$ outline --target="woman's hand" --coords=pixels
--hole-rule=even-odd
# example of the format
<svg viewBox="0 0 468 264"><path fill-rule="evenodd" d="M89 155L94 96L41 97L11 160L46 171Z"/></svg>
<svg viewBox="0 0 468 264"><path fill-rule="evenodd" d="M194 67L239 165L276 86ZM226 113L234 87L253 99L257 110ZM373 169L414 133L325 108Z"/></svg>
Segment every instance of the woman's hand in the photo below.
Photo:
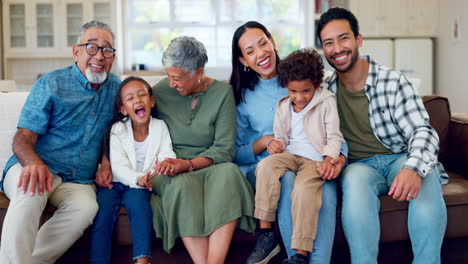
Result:
<svg viewBox="0 0 468 264"><path fill-rule="evenodd" d="M167 160L165 160L161 162L157 162L155 167L154 167L156 172L163 175L168 175L174 171L175 167L175 165L171 162L166 159Z"/></svg>
<svg viewBox="0 0 468 264"><path fill-rule="evenodd" d="M172 163L170 171L167 171L167 174L163 174L169 176L174 176L181 173L185 172L189 170L190 165L188 160L180 159L168 158L163 161L164 162ZM153 168L157 171L159 171L159 167L158 167L162 162L158 164L156 164ZM168 167L171 165L167 165Z"/></svg>
<svg viewBox="0 0 468 264"><path fill-rule="evenodd" d="M254 142L252 143L253 153L256 155L260 154L262 152L267 149L267 144L270 140L274 138L274 135L265 135Z"/></svg>

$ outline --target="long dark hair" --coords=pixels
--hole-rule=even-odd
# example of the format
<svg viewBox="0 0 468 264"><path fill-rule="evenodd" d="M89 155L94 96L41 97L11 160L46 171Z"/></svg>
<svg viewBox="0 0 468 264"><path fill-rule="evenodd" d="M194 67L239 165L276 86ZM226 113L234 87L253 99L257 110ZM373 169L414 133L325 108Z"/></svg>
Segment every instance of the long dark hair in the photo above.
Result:
<svg viewBox="0 0 468 264"><path fill-rule="evenodd" d="M115 123L120 122L124 122L126 116L122 114L120 110L123 105L122 98L121 94L124 87L129 83L135 81L142 83L147 89L151 97L152 95L152 89L148 82L143 79L139 77L134 76L130 76L123 81L120 85L116 95L114 99L114 107L113 117L109 126L107 129L104 139L103 146L103 152L109 160L110 146L110 138L112 127ZM156 117L156 112L153 106L151 113L151 117Z"/></svg>
<svg viewBox="0 0 468 264"><path fill-rule="evenodd" d="M239 40L246 31L247 29L256 28L262 30L269 39L272 40L272 36L265 26L255 21L249 21L244 24L236 29L233 36L232 43L232 72L229 83L233 87L236 105L240 104L240 103L245 101L244 99L245 89L254 90L255 85L259 82L259 77L256 72L252 70L248 71L244 71L244 65L239 61L239 57L243 57L241 50L239 46ZM275 51L277 66L280 60L276 48Z"/></svg>

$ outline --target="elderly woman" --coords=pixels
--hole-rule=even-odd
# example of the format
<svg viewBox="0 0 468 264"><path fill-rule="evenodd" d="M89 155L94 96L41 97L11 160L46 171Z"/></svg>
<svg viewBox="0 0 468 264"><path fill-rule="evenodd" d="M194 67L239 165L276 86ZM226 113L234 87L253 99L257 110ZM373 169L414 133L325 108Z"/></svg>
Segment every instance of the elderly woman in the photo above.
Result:
<svg viewBox="0 0 468 264"><path fill-rule="evenodd" d="M163 55L162 62L168 77L154 86L153 90L156 100L157 116L165 121L169 129L177 159L169 159L175 166L174 171L155 176L152 180L154 194L152 198L153 218L156 235L164 240L164 249L170 252L177 237L181 237L194 263L224 263L236 224L250 233L256 227L253 218L253 191L237 166L230 162L234 154L234 142L236 134L236 111L233 93L230 85L205 76L204 67L208 59L206 50L202 43L191 37L182 36L172 40Z"/></svg>

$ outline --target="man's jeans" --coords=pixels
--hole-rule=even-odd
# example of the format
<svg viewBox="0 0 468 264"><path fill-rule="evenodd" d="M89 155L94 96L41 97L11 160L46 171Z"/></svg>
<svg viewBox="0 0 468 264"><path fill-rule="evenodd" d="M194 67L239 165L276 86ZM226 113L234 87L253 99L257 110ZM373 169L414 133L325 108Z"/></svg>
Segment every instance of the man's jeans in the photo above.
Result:
<svg viewBox="0 0 468 264"><path fill-rule="evenodd" d="M330 263L332 249L335 231L337 195L336 192L336 181L326 181L322 187L322 206L320 210L318 222L318 229L312 252L309 255L309 263L320 264L324 263L325 264ZM293 256L296 252L291 248L292 226L291 201L290 197L294 186L295 174L289 171L287 171L281 180L281 194L278 206L278 222L283 241L287 250L288 257Z"/></svg>
<svg viewBox="0 0 468 264"><path fill-rule="evenodd" d="M152 224L152 212L149 203L151 193L146 189L140 189L132 188L117 182L113 182L113 189L99 188L97 199L99 206L99 210L94 221L91 236L91 263L101 264L110 263L110 258L113 230L116 223L121 205L124 205L128 213L131 227L133 246L133 253L134 259L145 257L151 257L151 241L153 233Z"/></svg>
<svg viewBox="0 0 468 264"><path fill-rule="evenodd" d="M379 155L354 162L345 168L341 177L341 184L343 192L342 223L346 238L350 248L352 263L366 264L371 263L377 263L378 249L380 234L379 212L380 208L380 201L378 197L387 194L394 179L399 173L407 159L406 154L393 154L391 155ZM408 224L409 235L411 239L414 258L413 264L420 264L440 263L440 253L447 220L446 209L442 194L439 172L436 168L423 179L420 191L416 199L409 201Z"/></svg>

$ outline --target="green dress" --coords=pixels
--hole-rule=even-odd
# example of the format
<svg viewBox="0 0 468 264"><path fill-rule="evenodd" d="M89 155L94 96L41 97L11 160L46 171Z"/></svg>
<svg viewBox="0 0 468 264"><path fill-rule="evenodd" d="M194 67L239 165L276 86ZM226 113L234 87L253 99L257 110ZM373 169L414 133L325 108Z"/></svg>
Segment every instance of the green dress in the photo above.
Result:
<svg viewBox="0 0 468 264"><path fill-rule="evenodd" d="M199 170L180 174L173 177L169 176L158 175L153 178L153 194L151 200L151 204L153 211L153 224L156 236L163 239L164 249L169 253L177 238L183 236L207 236L226 223L239 218L238 226L251 233L254 229L255 223L253 218L254 204L254 197L252 188L243 175L238 166L230 162L234 154L234 142L236 134L236 119L235 104L232 90L230 85L215 80L207 89L197 94L182 97L174 88L170 88L167 77L153 87L153 94L156 99L157 116L166 122L172 139L173 148L178 158L185 159L192 159L196 157L209 157L215 162L212 166ZM191 102L193 97L199 97L195 109L191 110Z"/></svg>

